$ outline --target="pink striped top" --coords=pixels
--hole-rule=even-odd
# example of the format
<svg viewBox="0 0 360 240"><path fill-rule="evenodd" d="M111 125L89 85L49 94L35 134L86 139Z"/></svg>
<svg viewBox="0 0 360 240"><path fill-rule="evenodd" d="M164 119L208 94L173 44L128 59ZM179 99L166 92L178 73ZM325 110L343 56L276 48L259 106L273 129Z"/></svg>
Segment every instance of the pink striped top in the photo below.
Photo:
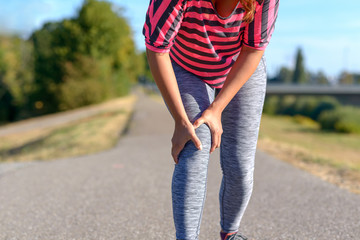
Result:
<svg viewBox="0 0 360 240"><path fill-rule="evenodd" d="M146 47L151 50L157 52L170 52L171 61L174 61L185 69L196 75L206 83L215 88L221 88L228 74L240 51L243 44L255 49L264 50L267 46L273 33L278 11L279 0L257 0L254 20L250 23L246 23L242 21L245 14L243 7L240 2L236 6L231 14L227 17L222 17L217 13L211 0L150 0L143 31Z"/></svg>

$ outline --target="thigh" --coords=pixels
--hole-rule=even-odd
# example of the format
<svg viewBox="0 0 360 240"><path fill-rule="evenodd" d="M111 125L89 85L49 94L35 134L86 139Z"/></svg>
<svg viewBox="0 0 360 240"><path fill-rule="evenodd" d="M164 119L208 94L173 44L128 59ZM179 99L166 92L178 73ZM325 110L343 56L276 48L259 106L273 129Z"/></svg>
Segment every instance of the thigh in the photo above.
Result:
<svg viewBox="0 0 360 240"><path fill-rule="evenodd" d="M186 112L190 122L194 123L196 119L200 117L203 111L207 109L209 105L213 102L215 95L215 90L195 75L187 71L180 66L173 62L172 64L178 85L182 101ZM202 144L203 148L203 154L208 149L210 149L211 143L211 135L209 127L205 124L203 124L195 130L196 134L200 140ZM194 150L197 150L192 141L188 141L184 148L194 148ZM179 158L181 158L184 153L181 151Z"/></svg>
<svg viewBox="0 0 360 240"><path fill-rule="evenodd" d="M193 122L200 117L203 111L207 109L214 99L215 95L215 90L195 75L187 71L180 66L174 62L172 62L173 67L177 81L182 101L186 112L190 121Z"/></svg>
<svg viewBox="0 0 360 240"><path fill-rule="evenodd" d="M246 169L251 170L253 167L253 163L257 142L260 123L266 91L266 65L265 58L263 57L254 73L238 92L223 111L222 118L223 129L222 140L220 149L221 153L221 161L223 169L230 173L233 172L236 174ZM226 170L226 166L230 166L232 167ZM247 168L244 168L244 164L246 164Z"/></svg>

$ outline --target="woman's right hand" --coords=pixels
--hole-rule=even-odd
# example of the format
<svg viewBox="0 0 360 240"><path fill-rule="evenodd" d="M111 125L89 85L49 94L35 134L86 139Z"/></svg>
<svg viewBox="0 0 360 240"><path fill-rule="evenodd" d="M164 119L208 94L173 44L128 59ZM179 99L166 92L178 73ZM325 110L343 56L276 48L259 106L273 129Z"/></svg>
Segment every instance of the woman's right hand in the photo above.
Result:
<svg viewBox="0 0 360 240"><path fill-rule="evenodd" d="M171 154L176 164L179 162L178 157L185 145L189 140L192 140L197 148L200 150L202 149L202 145L200 140L197 136L195 132L195 129L193 125L189 120L185 120L181 121L175 121L175 127L172 139L171 138L172 146Z"/></svg>

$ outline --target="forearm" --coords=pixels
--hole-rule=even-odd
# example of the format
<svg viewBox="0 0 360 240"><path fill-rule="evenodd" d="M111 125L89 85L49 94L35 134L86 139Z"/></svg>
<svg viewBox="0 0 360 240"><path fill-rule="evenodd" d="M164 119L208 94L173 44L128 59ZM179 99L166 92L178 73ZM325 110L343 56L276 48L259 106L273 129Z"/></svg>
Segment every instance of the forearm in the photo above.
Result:
<svg viewBox="0 0 360 240"><path fill-rule="evenodd" d="M176 122L180 122L188 119L181 98L178 86L169 55L168 53L157 53L147 49L148 62L155 81L175 121Z"/></svg>
<svg viewBox="0 0 360 240"><path fill-rule="evenodd" d="M211 107L218 111L222 112L224 109L235 95L251 76L255 71L263 55L264 51L255 50L244 46L241 51L231 70L228 75L226 80L221 90L211 105Z"/></svg>

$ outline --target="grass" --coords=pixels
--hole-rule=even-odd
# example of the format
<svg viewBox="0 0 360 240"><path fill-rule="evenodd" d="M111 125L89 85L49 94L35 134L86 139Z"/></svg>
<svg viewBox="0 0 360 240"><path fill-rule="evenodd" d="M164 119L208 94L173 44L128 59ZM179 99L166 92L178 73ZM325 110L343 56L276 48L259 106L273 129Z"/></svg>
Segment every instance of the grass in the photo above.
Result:
<svg viewBox="0 0 360 240"><path fill-rule="evenodd" d="M105 108L96 114L91 116L67 123L58 125L52 127L35 129L25 132L11 134L0 137L0 161L20 161L45 160L91 154L111 148L117 143L119 136L125 128L128 120L132 112L132 108L135 101L135 97L127 97L120 101L123 101L122 107L111 109Z"/></svg>
<svg viewBox="0 0 360 240"><path fill-rule="evenodd" d="M259 148L275 156L280 159L291 163L339 186L360 194L360 135L356 134L350 134L329 132L321 131L319 125L314 121L306 117L300 116L291 117L289 116L274 116L263 114L259 136Z"/></svg>

